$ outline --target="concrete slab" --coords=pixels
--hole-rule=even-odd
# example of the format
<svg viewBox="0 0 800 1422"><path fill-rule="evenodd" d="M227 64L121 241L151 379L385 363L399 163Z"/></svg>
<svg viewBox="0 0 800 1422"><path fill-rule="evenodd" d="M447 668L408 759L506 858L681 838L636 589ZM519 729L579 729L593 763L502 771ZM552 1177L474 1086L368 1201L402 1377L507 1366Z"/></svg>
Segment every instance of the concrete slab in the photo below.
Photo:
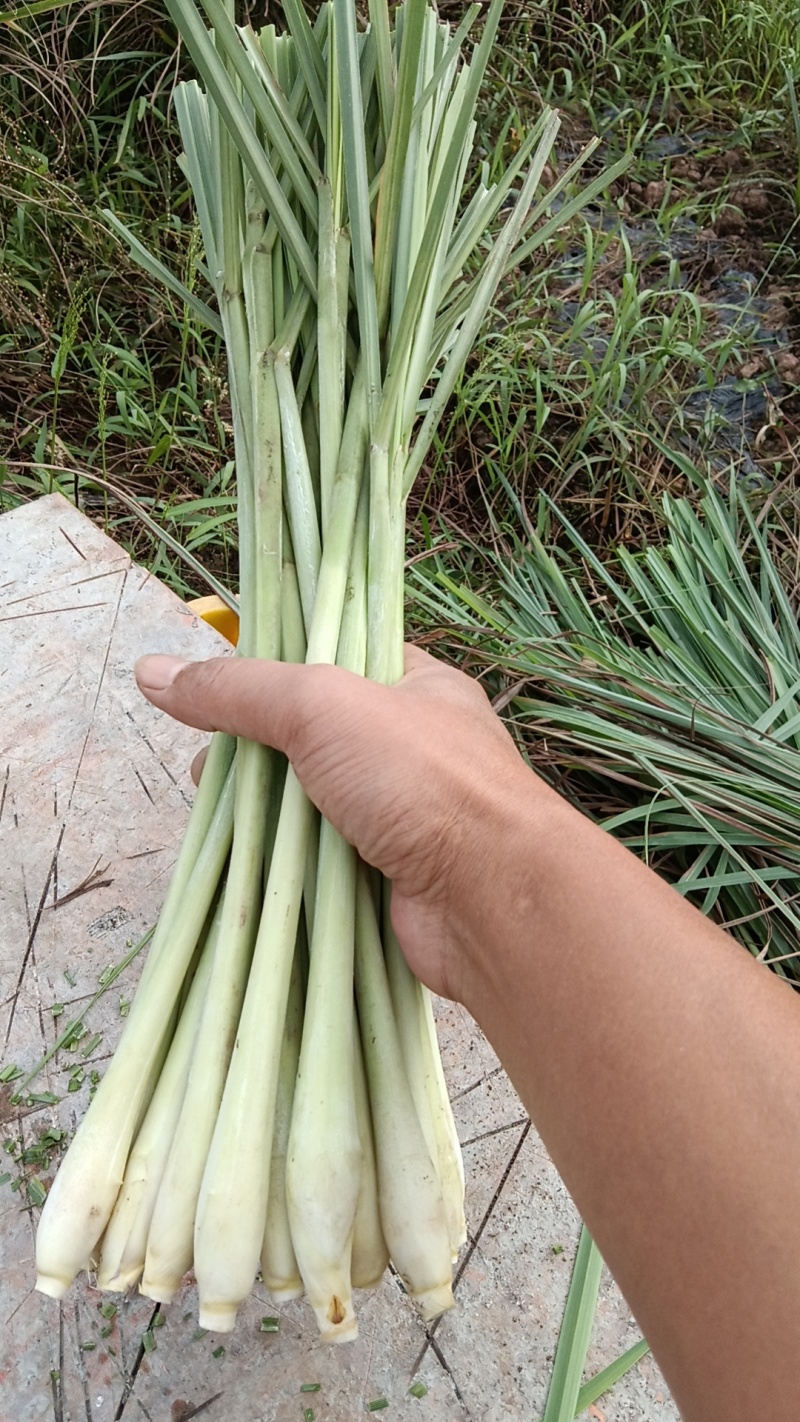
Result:
<svg viewBox="0 0 800 1422"><path fill-rule="evenodd" d="M71 1131L87 1104L93 1077L112 1052L141 967L137 959L90 1011L82 1040L53 1059L34 1088L46 1097L17 1110L0 1087L0 1199L0 1422L133 1422L182 1422L199 1415L211 1422L302 1422L308 1407L317 1422L346 1422L383 1397L393 1415L430 1422L525 1422L541 1414L579 1227L573 1206L490 1046L460 1006L441 1002L436 1007L445 1067L467 1168L468 1241L458 1265L457 1310L426 1330L393 1277L359 1303L360 1338L338 1349L320 1345L311 1313L302 1301L278 1309L258 1284L232 1337L197 1336L195 1293L189 1284L160 1318L148 1300L99 1295L83 1277L60 1305L33 1293L33 1245L37 1210L15 1184L22 1149L38 1151L35 1171L46 1188L54 1172L58 1143L46 1146L48 1130ZM118 963L157 915L192 798L188 766L203 737L165 718L141 701L130 673L141 652L160 649L192 657L223 654L227 646L177 599L57 494L0 518L0 1037L3 1063L29 1068L94 994L104 969ZM652 1362L648 1358L593 1413L602 1422L674 1422L678 1415ZM608 1277L604 1280L589 1371L597 1371L639 1336L624 1302ZM408 1395L409 1384L418 1378L429 1390L421 1400ZM277 1332L261 1331L263 1317L278 1317ZM151 1328L154 1348L145 1352L141 1336ZM99 1311L106 1301L117 1304L112 1318Z"/></svg>

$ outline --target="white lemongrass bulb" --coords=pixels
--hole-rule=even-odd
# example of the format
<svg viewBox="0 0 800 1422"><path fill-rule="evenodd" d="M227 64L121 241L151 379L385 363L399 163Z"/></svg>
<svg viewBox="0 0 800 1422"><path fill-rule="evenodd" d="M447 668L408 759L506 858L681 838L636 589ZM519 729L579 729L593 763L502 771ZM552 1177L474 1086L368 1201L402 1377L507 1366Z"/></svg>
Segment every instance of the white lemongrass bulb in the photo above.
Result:
<svg viewBox="0 0 800 1422"><path fill-rule="evenodd" d="M356 926L356 991L375 1142L381 1222L392 1261L425 1320L429 1320L453 1306L449 1228L436 1167L431 1160L406 1077L392 1006L377 918L366 871L361 869L358 876Z"/></svg>
<svg viewBox="0 0 800 1422"><path fill-rule="evenodd" d="M121 1191L102 1241L97 1280L98 1288L123 1292L136 1284L144 1267L148 1232L158 1190L183 1100L219 929L221 906L217 907L163 1068L129 1158Z"/></svg>
<svg viewBox="0 0 800 1422"><path fill-rule="evenodd" d="M302 1043L292 1115L286 1171L286 1196L293 1244L304 1286L324 1341L344 1341L357 1335L350 1277L352 1238L361 1177L361 1149L356 1110L353 1059L353 1006L352 997L356 863L355 852L324 819L321 826L316 898Z"/></svg>
<svg viewBox="0 0 800 1422"><path fill-rule="evenodd" d="M389 1254L381 1225L373 1134L366 1077L357 1018L353 1012L356 1107L361 1153L361 1177L354 1226L351 1265L351 1279L354 1288L368 1289L378 1286L389 1264Z"/></svg>
<svg viewBox="0 0 800 1422"><path fill-rule="evenodd" d="M177 1001L231 845L233 811L233 775L231 771L213 817L209 831L188 882L183 914L173 923L168 953L162 952L134 998L122 1039L59 1169L44 1206L38 1228L36 1242L37 1290L59 1299L81 1269L88 1266L96 1246L107 1225L123 1181L128 1154L170 1036Z"/></svg>
<svg viewBox="0 0 800 1422"><path fill-rule="evenodd" d="M303 990L299 954L296 950L292 974L281 1055L272 1146L266 1223L261 1254L261 1270L264 1283L275 1301L280 1303L302 1296L303 1287L291 1238L286 1197L286 1164L289 1136L303 1025Z"/></svg>
<svg viewBox="0 0 800 1422"><path fill-rule="evenodd" d="M421 983L423 1018L423 1055L429 1064L426 1074L426 1084L435 1128L438 1154L438 1171L447 1213L453 1262L468 1238L465 1211L465 1177L462 1152L443 1069L430 991Z"/></svg>
<svg viewBox="0 0 800 1422"><path fill-rule="evenodd" d="M391 926L388 911L384 916L383 943L393 1007L406 1073L427 1145L439 1177L447 1217L452 1257L456 1258L459 1250L466 1240L466 1224L464 1208L464 1178L462 1158L444 1077L429 992L413 975L408 967Z"/></svg>

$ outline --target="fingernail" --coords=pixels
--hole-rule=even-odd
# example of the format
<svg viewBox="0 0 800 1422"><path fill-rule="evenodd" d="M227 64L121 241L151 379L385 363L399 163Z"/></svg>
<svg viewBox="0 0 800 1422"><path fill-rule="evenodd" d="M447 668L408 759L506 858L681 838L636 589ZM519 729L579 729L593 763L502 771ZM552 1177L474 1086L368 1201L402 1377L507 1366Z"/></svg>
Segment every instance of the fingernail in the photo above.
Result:
<svg viewBox="0 0 800 1422"><path fill-rule="evenodd" d="M142 690L164 691L171 685L179 673L188 663L173 656L150 654L137 659L134 670L137 683Z"/></svg>

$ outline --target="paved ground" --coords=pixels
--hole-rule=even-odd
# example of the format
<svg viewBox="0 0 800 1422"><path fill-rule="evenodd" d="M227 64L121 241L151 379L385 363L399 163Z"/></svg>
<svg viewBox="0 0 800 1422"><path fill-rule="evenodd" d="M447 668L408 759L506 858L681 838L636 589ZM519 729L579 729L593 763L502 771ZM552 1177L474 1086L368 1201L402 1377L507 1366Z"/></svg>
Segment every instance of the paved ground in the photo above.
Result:
<svg viewBox="0 0 800 1422"><path fill-rule="evenodd" d="M19 1170L10 1154L0 1159L0 1250L0 1422L136 1422L186 1422L197 1415L212 1422L300 1422L351 1420L381 1397L394 1415L426 1422L522 1422L540 1417L578 1232L576 1211L492 1051L463 1009L441 1002L438 1012L444 1060L465 1157L469 1240L458 1266L457 1309L427 1330L393 1278L360 1302L360 1339L337 1349L320 1345L311 1313L302 1301L278 1310L258 1285L231 1337L196 1336L194 1291L188 1284L152 1334L156 1349L144 1352L141 1337L153 1321L153 1304L136 1296L121 1301L110 1321L99 1312L103 1299L83 1277L60 1305L33 1293L35 1214L11 1187ZM3 1062L29 1067L91 997L105 968L119 961L157 914L191 798L187 766L202 737L158 714L138 697L130 672L135 656L150 649L200 656L221 651L218 637L59 496L0 517L0 1037ZM93 1070L103 1071L140 969L134 963L88 1014L87 1035L74 1051L60 1051L35 1086L56 1099L16 1111L0 1086L0 1139L31 1147L49 1127L71 1128L85 1109ZM592 1411L599 1422L677 1422L678 1413L649 1357ZM638 1338L638 1331L611 1279L604 1278L588 1372L593 1374ZM429 1389L419 1401L407 1393L414 1379ZM279 1317L277 1332L260 1331L264 1316ZM81 1049L99 1032L103 1037L84 1060ZM44 1164L38 1172L46 1186L53 1173Z"/></svg>

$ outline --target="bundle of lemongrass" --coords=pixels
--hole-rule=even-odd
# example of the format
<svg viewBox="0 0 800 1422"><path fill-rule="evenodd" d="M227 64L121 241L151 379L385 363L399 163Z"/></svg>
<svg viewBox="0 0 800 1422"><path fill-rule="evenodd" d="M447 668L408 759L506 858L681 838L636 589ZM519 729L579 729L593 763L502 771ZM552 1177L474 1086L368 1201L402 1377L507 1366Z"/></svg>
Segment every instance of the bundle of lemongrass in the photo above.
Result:
<svg viewBox="0 0 800 1422"><path fill-rule="evenodd" d="M547 208L571 183L575 164L544 197L535 197L559 121L547 110L497 182L470 170L476 102L503 4L494 0L469 63L461 50L478 5L452 35L425 0L409 0L390 17L386 0L375 0L366 32L358 32L353 0L325 0L312 27L299 0L284 0L288 34L236 28L223 0L202 0L210 31L191 0L167 1L202 81L180 85L175 102L218 316L192 294L189 305L225 332L232 400L240 516L240 653L255 657L331 662L388 682L402 670L404 502L503 274L533 251L612 175L596 180L549 218ZM37 1238L38 1289L59 1297L82 1268L96 1268L98 1285L168 1301L192 1266L198 1281L201 1325L228 1331L259 1270L277 1300L307 1294L328 1340L355 1336L352 1288L373 1286L391 1260L426 1319L452 1305L451 1264L465 1236L462 1163L439 1057L430 997L409 973L389 926L387 889L308 803L290 767L261 745L214 738L162 914L118 1050L71 1144L44 1207ZM489 234L510 193L517 201L497 235ZM182 288L130 237L142 263Z"/></svg>

